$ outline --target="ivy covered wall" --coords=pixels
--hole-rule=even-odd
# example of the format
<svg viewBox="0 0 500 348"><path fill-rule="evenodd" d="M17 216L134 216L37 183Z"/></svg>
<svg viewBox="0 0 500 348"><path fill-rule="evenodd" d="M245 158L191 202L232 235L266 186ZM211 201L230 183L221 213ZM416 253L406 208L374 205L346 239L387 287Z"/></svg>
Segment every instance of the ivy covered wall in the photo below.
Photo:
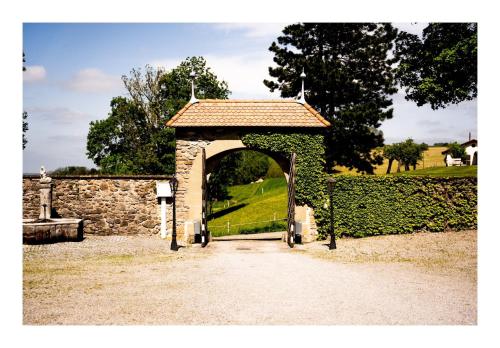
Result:
<svg viewBox="0 0 500 348"><path fill-rule="evenodd" d="M416 231L429 231L436 232L448 230L477 229L477 178L446 178L424 177L384 176L337 176L333 196L335 233L339 236L347 236L360 237L376 235L410 233ZM326 236L328 225L328 210L323 208L316 212L320 217L319 229L320 235Z"/></svg>
<svg viewBox="0 0 500 348"><path fill-rule="evenodd" d="M326 175L324 171L325 157L324 138L322 134L309 133L290 133L286 132L280 133L265 132L245 134L242 138L242 142L250 148L280 153L288 158L294 151L296 154L296 205L307 205L315 209L324 203L326 189L325 184Z"/></svg>
<svg viewBox="0 0 500 348"><path fill-rule="evenodd" d="M376 235L409 233L417 231L439 231L477 228L477 178L454 178L389 176L356 176L337 175L333 195L335 232L337 236L345 236L360 237ZM288 157L293 152L297 153L296 201L298 205L307 205L313 208L320 238L326 238L329 232L329 196L326 183L327 176L324 170L324 137L320 134L258 132L244 135L241 140L247 147L280 153Z"/></svg>

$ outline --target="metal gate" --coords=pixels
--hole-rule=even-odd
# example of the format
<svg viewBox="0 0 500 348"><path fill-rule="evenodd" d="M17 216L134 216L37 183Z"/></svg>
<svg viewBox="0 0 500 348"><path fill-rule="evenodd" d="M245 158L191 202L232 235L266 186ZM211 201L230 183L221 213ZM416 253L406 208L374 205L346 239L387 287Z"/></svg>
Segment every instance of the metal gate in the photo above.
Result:
<svg viewBox="0 0 500 348"><path fill-rule="evenodd" d="M290 247L293 248L295 241L295 180L296 170L295 166L296 154L292 153L290 160L290 166L288 184L288 215L287 242Z"/></svg>
<svg viewBox="0 0 500 348"><path fill-rule="evenodd" d="M206 163L206 153L204 147L202 150L202 205L201 228L201 246L204 247L208 244L209 240L209 233L207 223L207 186Z"/></svg>

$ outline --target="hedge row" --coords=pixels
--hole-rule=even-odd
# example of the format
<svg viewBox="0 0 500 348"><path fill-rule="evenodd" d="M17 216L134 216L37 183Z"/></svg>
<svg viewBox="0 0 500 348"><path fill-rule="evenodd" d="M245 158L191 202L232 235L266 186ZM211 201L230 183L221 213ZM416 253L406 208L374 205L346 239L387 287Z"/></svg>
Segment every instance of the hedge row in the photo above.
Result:
<svg viewBox="0 0 500 348"><path fill-rule="evenodd" d="M473 229L477 228L477 178L439 178L391 176L337 176L333 195L334 211L334 224L336 235L345 236L361 237L375 235L410 233L416 231L432 231L436 232L450 230ZM322 208L318 214L320 230L324 237L328 230L328 209Z"/></svg>

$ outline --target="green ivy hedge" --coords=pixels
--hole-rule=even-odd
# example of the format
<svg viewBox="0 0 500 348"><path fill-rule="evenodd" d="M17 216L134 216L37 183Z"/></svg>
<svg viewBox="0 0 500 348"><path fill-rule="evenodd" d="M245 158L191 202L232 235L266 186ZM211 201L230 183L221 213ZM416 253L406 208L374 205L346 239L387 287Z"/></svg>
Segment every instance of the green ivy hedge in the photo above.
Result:
<svg viewBox="0 0 500 348"><path fill-rule="evenodd" d="M294 151L296 155L296 204L301 205L307 205L316 209L324 203L325 199L326 186L324 186L326 175L324 171L325 158L324 135L315 133L296 133L290 132L276 133L264 132L252 133L247 134L242 137L242 142L251 149L257 149L279 153L288 158Z"/></svg>
<svg viewBox="0 0 500 348"><path fill-rule="evenodd" d="M408 177L404 176L342 176L336 176L333 200L335 215L334 227L337 236L346 236L361 237L375 235L410 233L416 231L443 231L449 229L459 230L477 227L477 178ZM295 133L287 131L276 133L262 131L245 134L242 138L243 143L250 148L276 152L288 157L293 152L297 153L296 167L297 171L296 182L296 204L314 207L316 221L320 238L327 238L329 223L328 195L326 187L324 138L322 134L310 133Z"/></svg>
<svg viewBox="0 0 500 348"><path fill-rule="evenodd" d="M431 231L436 232L450 229L455 230L477 228L477 178L442 178L386 176L337 176L333 195L335 232L337 236L345 236L360 237L376 235L410 233L416 231ZM316 212L320 235L324 237L328 234L329 213L327 207L322 207Z"/></svg>

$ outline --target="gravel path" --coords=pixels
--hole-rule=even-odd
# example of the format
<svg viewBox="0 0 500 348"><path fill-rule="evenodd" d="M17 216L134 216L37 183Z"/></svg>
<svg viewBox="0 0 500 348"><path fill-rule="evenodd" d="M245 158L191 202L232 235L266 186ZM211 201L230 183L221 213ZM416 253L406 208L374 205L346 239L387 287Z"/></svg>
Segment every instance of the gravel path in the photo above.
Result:
<svg viewBox="0 0 500 348"><path fill-rule="evenodd" d="M25 246L24 299L24 324L287 324L476 324L476 282L438 273L426 272L415 266L398 263L368 262L347 263L311 257L311 250L319 248L321 244L298 246L291 251L284 242L244 240L211 242L204 250L197 246L182 249L176 253L170 252L165 242L153 237L90 237L80 243L63 243L46 246Z"/></svg>

